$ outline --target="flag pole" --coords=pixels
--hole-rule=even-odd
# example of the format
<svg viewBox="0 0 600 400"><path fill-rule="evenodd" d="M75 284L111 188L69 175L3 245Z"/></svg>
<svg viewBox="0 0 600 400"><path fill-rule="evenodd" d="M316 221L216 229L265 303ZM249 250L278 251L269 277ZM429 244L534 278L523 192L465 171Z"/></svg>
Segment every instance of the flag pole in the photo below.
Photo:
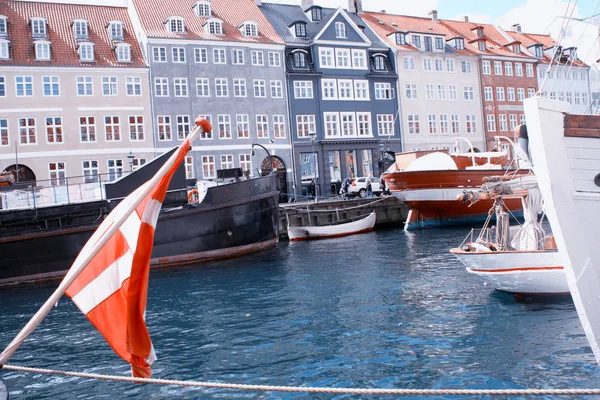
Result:
<svg viewBox="0 0 600 400"><path fill-rule="evenodd" d="M101 235L97 242L93 244L87 255L80 261L79 255L65 277L61 282L59 286L24 327L15 337L0 355L0 369L5 365L17 349L41 322L66 291L73 282L106 243L121 226L139 204L146 196L160 181L174 165L178 155L179 151L175 151L172 155L152 178L139 188L134 199L128 203L125 209L112 225L109 226ZM190 134L186 140L191 144L204 130L204 126L200 124L199 118L196 121L196 127ZM92 241L95 235L92 235L88 243Z"/></svg>

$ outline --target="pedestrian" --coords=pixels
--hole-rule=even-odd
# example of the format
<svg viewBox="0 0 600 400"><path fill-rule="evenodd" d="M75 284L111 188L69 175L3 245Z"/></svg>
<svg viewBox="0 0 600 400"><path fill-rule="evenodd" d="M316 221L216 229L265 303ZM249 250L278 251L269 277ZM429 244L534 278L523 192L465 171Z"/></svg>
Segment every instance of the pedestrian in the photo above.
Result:
<svg viewBox="0 0 600 400"><path fill-rule="evenodd" d="M385 180L382 178L380 178L380 188L382 192L382 196L385 195L387 195L387 190Z"/></svg>
<svg viewBox="0 0 600 400"><path fill-rule="evenodd" d="M343 199L346 200L349 198L349 192L348 194L350 184L350 180L347 176L343 181L342 185L342 189Z"/></svg>
<svg viewBox="0 0 600 400"><path fill-rule="evenodd" d="M316 184L314 179L312 179L309 185L309 195L313 197L313 199L316 195Z"/></svg>
<svg viewBox="0 0 600 400"><path fill-rule="evenodd" d="M372 182L372 176L370 173L366 180L366 196L367 198L371 198L373 197Z"/></svg>

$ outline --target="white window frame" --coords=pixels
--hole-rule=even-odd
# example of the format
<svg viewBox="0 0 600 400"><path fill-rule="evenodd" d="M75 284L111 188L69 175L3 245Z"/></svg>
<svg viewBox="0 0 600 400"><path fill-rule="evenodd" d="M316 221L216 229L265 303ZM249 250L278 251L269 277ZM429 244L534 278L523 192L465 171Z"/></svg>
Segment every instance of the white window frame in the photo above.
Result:
<svg viewBox="0 0 600 400"><path fill-rule="evenodd" d="M255 118L257 139L258 138L269 138L269 130L268 115L266 114L256 114Z"/></svg>
<svg viewBox="0 0 600 400"><path fill-rule="evenodd" d="M313 81L294 81L294 99L313 99L314 95L313 86Z"/></svg>
<svg viewBox="0 0 600 400"><path fill-rule="evenodd" d="M395 132L394 131L394 114L378 114L377 116L378 136L394 136Z"/></svg>
<svg viewBox="0 0 600 400"><path fill-rule="evenodd" d="M199 97L210 97L210 78L198 77L196 79L196 96Z"/></svg>
<svg viewBox="0 0 600 400"><path fill-rule="evenodd" d="M154 93L155 97L169 97L169 81L167 77L155 77L154 80Z"/></svg>
<svg viewBox="0 0 600 400"><path fill-rule="evenodd" d="M59 97L61 93L60 92L60 77L55 75L50 76L43 76L42 79L42 92L44 97ZM50 89L49 90L49 94L47 94L46 88Z"/></svg>
<svg viewBox="0 0 600 400"><path fill-rule="evenodd" d="M212 179L216 178L215 158L214 155L202 155L201 160L203 176L204 179Z"/></svg>
<svg viewBox="0 0 600 400"><path fill-rule="evenodd" d="M310 132L316 132L316 119L314 114L308 114L304 115L296 115L296 132L298 138L306 138L310 137Z"/></svg>
<svg viewBox="0 0 600 400"><path fill-rule="evenodd" d="M104 138L106 142L121 142L121 125L120 123L121 119L119 115L107 115L103 117L104 133Z"/></svg>
<svg viewBox="0 0 600 400"><path fill-rule="evenodd" d="M158 141L172 141L172 136L171 115L157 115L157 127Z"/></svg>
<svg viewBox="0 0 600 400"><path fill-rule="evenodd" d="M272 116L273 122L273 137L276 138L286 138L285 117L284 115L274 115Z"/></svg>
<svg viewBox="0 0 600 400"><path fill-rule="evenodd" d="M250 132L249 115L247 114L237 114L236 117L236 126L237 138L240 139L249 139L250 137Z"/></svg>
<svg viewBox="0 0 600 400"><path fill-rule="evenodd" d="M216 64L227 64L226 49L222 48L213 48L213 63Z"/></svg>
<svg viewBox="0 0 600 400"><path fill-rule="evenodd" d="M335 22L335 31L336 39L345 39L347 38L346 33L346 24L343 22Z"/></svg>
<svg viewBox="0 0 600 400"><path fill-rule="evenodd" d="M244 78L234 78L233 81L233 96L236 97L247 97L247 92L246 79Z"/></svg>
<svg viewBox="0 0 600 400"><path fill-rule="evenodd" d="M80 143L97 143L96 120L95 116L79 116L79 135Z"/></svg>
<svg viewBox="0 0 600 400"><path fill-rule="evenodd" d="M144 128L145 123L143 115L128 115L129 137L129 141L143 141L145 137L145 126Z"/></svg>
<svg viewBox="0 0 600 400"><path fill-rule="evenodd" d="M174 97L187 97L189 96L188 91L188 83L187 78L183 77L175 77L173 78L174 90Z"/></svg>

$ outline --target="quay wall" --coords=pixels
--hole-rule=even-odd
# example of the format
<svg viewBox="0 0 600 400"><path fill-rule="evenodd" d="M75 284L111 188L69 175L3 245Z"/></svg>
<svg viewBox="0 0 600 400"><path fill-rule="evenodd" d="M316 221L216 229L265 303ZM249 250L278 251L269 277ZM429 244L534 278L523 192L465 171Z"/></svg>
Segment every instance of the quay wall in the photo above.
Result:
<svg viewBox="0 0 600 400"><path fill-rule="evenodd" d="M375 228L387 225L396 225L402 228L408 213L408 207L393 196L379 198L343 200L329 200L316 202L302 202L279 204L279 235L281 240L288 240L287 229L288 220L291 226L323 225L340 220L348 219L368 214L375 210L376 214L376 223Z"/></svg>

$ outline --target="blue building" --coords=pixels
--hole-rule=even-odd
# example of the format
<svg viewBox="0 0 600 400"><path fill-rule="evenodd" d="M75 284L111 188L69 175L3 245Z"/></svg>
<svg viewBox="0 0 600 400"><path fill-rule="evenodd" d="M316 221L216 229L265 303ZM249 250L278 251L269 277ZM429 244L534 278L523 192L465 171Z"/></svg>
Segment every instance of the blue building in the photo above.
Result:
<svg viewBox="0 0 600 400"><path fill-rule="evenodd" d="M291 132L294 164L298 167L295 172L295 190L297 194L305 194L312 179L317 182L317 194L324 196L337 194L344 177L379 176L378 163L382 150L400 151L400 127L395 89L397 83L392 52L359 17L362 9L360 0L350 0L350 10L325 8L313 4L311 0L303 0L301 6L265 3L258 6L285 43L285 62L290 109Z"/></svg>

